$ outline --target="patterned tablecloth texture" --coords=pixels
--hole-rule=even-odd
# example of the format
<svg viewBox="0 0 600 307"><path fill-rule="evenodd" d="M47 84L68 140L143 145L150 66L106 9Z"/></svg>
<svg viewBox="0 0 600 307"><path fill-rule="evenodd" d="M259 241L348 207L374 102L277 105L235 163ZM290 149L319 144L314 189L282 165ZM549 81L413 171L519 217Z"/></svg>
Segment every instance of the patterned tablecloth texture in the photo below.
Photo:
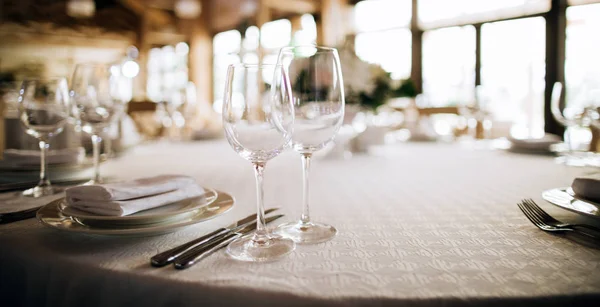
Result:
<svg viewBox="0 0 600 307"><path fill-rule="evenodd" d="M222 250L187 270L177 271L172 267L150 268L149 259L152 255L255 212L255 187L251 164L238 156L221 140L201 143L162 143L140 146L120 158L102 165L104 174L126 179L169 173L193 175L202 185L229 192L237 198L236 208L221 217L170 234L150 237L102 237L72 234L45 228L34 219L0 226L0 305L7 306L178 306L182 305L213 306L326 306L383 305L436 306L473 305L595 305L600 304L600 249L579 241L577 237L548 234L535 228L516 207L520 199L530 197L555 216L568 221L583 219L544 202L539 195L546 189L569 185L576 176L599 171L591 168L573 168L555 164L552 157L513 154L504 151L474 150L455 144L402 144L375 150L369 155L357 155L348 160L315 159L311 176L311 217L336 225L340 233L333 241L317 245L299 246L291 256L279 262L255 264L237 262L228 258ZM266 202L268 207L280 206L288 221L299 217L301 192L301 168L299 156L292 152L287 152L268 163L266 171Z"/></svg>

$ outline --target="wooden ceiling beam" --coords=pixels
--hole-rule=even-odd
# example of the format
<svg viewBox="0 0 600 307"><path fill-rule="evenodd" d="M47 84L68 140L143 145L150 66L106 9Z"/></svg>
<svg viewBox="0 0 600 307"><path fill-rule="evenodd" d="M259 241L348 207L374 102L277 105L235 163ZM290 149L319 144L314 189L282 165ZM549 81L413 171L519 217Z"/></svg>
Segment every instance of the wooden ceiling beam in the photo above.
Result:
<svg viewBox="0 0 600 307"><path fill-rule="evenodd" d="M266 6L270 9L285 13L307 14L313 14L318 13L320 9L320 5L318 1L306 0L284 0L286 1L278 0L263 0L262 4Z"/></svg>
<svg viewBox="0 0 600 307"><path fill-rule="evenodd" d="M174 19L170 14L159 9L155 9L148 6L141 0L118 0L122 5L130 9L134 12L139 16L146 16L151 23L159 27L163 27L175 24Z"/></svg>

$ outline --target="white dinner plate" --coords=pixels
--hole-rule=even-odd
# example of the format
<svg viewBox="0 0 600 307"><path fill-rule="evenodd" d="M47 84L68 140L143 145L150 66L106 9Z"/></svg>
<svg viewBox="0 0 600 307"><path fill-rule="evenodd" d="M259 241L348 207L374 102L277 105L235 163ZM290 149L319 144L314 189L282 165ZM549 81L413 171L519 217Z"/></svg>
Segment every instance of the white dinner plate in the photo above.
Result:
<svg viewBox="0 0 600 307"><path fill-rule="evenodd" d="M205 192L202 196L187 199L163 206L138 212L134 214L126 216L111 216L99 215L83 211L68 205L66 199L62 199L59 204L59 209L62 215L71 217L84 224L102 227L108 227L155 224L172 221L185 218L192 215L203 207L211 204L217 199L218 194L214 189L208 188L203 188Z"/></svg>
<svg viewBox="0 0 600 307"><path fill-rule="evenodd" d="M592 217L600 219L600 204L581 198L575 195L575 194L570 187L566 188L557 188L545 191L542 193L542 197L547 201L555 205L570 211Z"/></svg>
<svg viewBox="0 0 600 307"><path fill-rule="evenodd" d="M217 192L218 196L216 200L209 205L203 207L196 211L191 215L184 218L157 224L145 225L133 225L129 227L117 227L113 228L101 227L85 224L77 219L70 216L66 216L61 213L60 206L61 200L56 200L41 208L37 213L36 217L45 226L65 231L79 233L95 235L120 236L143 236L163 234L175 231L183 227L198 223L218 216L230 210L233 206L235 202L234 198L229 194L222 192Z"/></svg>

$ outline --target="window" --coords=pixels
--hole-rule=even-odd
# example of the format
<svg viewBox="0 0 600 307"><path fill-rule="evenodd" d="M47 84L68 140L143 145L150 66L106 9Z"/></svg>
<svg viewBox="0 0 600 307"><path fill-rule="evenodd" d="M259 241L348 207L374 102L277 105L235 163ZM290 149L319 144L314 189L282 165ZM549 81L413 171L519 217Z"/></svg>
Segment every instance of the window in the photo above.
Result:
<svg viewBox="0 0 600 307"><path fill-rule="evenodd" d="M454 0L450 1L446 0L419 0L419 23L422 28L427 28L438 27L456 24L474 23L522 16L546 12L550 9L551 0Z"/></svg>
<svg viewBox="0 0 600 307"><path fill-rule="evenodd" d="M317 35L317 28L315 20L313 16L309 14L305 14L301 16L300 23L301 29L297 31L293 34L292 44L297 46L302 45L308 45L316 43Z"/></svg>
<svg viewBox="0 0 600 307"><path fill-rule="evenodd" d="M544 119L545 59L545 19L541 17L519 19L490 23L482 25L482 57L481 82L483 86L485 98L489 103L489 109L496 121L512 122L511 134L522 137L543 135Z"/></svg>
<svg viewBox="0 0 600 307"><path fill-rule="evenodd" d="M410 0L370 0L357 3L354 10L354 20L357 33L355 40L355 51L357 56L364 61L380 65L385 70L391 73L392 78L397 79L402 79L410 77L411 64L412 36L408 27L411 19L411 11L412 5Z"/></svg>
<svg viewBox="0 0 600 307"><path fill-rule="evenodd" d="M261 46L264 52L263 63L276 64L278 53L281 48L289 45L292 37L292 29L291 22L286 19L282 19L265 23L261 28Z"/></svg>
<svg viewBox="0 0 600 307"><path fill-rule="evenodd" d="M409 0L370 0L360 2L355 6L354 15L355 24L357 32L368 32L389 29L393 28L408 27L410 23L411 18L412 2Z"/></svg>
<svg viewBox="0 0 600 307"><path fill-rule="evenodd" d="M472 26L465 26L461 27L453 27L427 31L423 35L423 92L426 96L430 105L435 106L456 105L461 101L472 97L475 86L475 28Z"/></svg>
<svg viewBox="0 0 600 307"><path fill-rule="evenodd" d="M227 71L227 67L231 64L239 63L241 60L239 54L241 47L241 35L239 31L235 30L228 31L216 34L213 40L213 96L216 101L221 101L223 97Z"/></svg>
<svg viewBox="0 0 600 307"><path fill-rule="evenodd" d="M567 27L565 77L566 89L566 103L570 105L576 104L582 106L588 103L590 98L590 91L600 88L600 58L599 54L600 46L600 18L600 3L587 5L575 6L567 8Z"/></svg>
<svg viewBox="0 0 600 307"><path fill-rule="evenodd" d="M188 60L189 46L184 41L175 46L169 45L159 48L152 48L149 53L148 64L147 95L150 100L156 102L170 100L175 93L187 86L188 80Z"/></svg>
<svg viewBox="0 0 600 307"><path fill-rule="evenodd" d="M268 63L275 64L280 48L290 45L292 38L292 27L290 21L286 19L282 19L264 23L260 30L257 26L251 26L246 29L243 34L236 30L227 31L216 34L213 39L213 95L214 99L213 108L216 112L221 112L221 108L224 91L227 69L229 65L242 62L244 63L255 64L259 63L259 48L263 53L262 63ZM304 15L301 20L302 26L300 37L304 36L311 40L316 39L316 26L311 15Z"/></svg>

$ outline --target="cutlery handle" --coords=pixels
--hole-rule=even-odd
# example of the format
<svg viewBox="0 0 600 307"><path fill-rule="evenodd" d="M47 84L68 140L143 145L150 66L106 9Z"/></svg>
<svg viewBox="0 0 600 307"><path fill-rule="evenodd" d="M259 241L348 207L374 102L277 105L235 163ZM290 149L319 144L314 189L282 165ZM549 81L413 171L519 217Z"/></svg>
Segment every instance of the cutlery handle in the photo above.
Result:
<svg viewBox="0 0 600 307"><path fill-rule="evenodd" d="M220 238L215 240L208 245L199 247L191 250L182 256L174 261L174 265L176 269L185 269L193 265L197 262L205 258L220 249L227 245L234 240L240 237L242 235L239 233L228 233Z"/></svg>
<svg viewBox="0 0 600 307"><path fill-rule="evenodd" d="M582 228L586 229L591 230L599 234L600 236L600 228L593 226L585 224L575 224L571 226L575 228Z"/></svg>
<svg viewBox="0 0 600 307"><path fill-rule="evenodd" d="M163 252L156 255L151 258L151 265L157 267L161 267L171 263L175 259L191 249L195 248L229 232L229 230L225 228L220 228L208 234L176 247Z"/></svg>
<svg viewBox="0 0 600 307"><path fill-rule="evenodd" d="M37 212L39 208L32 208L34 209L30 209L17 212L2 214L0 214L0 224L5 224L35 217Z"/></svg>
<svg viewBox="0 0 600 307"><path fill-rule="evenodd" d="M5 192L19 190L23 190L35 187L40 181L32 181L30 182L20 182L14 183L0 184L0 192ZM61 185L75 185L89 181L89 178L72 179L60 180L52 181L52 184Z"/></svg>
<svg viewBox="0 0 600 307"><path fill-rule="evenodd" d="M578 233L594 239L600 239L600 229L597 228L592 226L587 225L577 224L578 225L573 225L571 226L574 231ZM592 232L588 231L590 230L594 231Z"/></svg>

